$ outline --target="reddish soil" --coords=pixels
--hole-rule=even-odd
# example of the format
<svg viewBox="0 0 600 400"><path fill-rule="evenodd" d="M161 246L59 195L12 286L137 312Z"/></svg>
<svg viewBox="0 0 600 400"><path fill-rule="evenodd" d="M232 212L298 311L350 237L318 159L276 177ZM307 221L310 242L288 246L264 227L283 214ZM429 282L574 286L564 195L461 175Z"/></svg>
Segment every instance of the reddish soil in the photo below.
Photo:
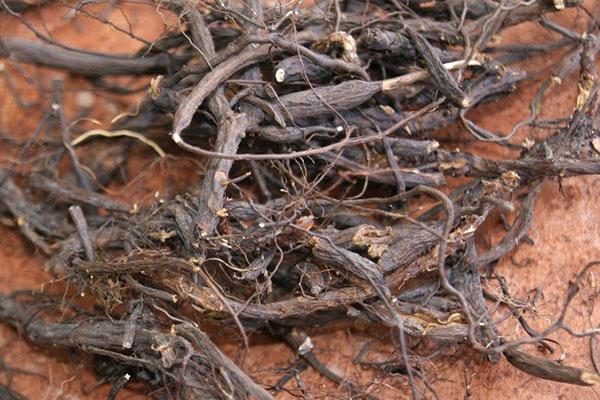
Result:
<svg viewBox="0 0 600 400"><path fill-rule="evenodd" d="M524 299L537 289L543 294L536 315L528 315L530 324L539 328L549 325L560 309L568 281L589 261L600 258L600 176L563 180L561 192L558 182L546 182L536 205L534 222L529 235L536 245L522 244L512 255L501 260L496 270L507 279L513 295ZM589 399L600 398L598 389L577 387L535 379L515 369L503 359L496 365L485 362L481 356L465 348L456 348L435 359L427 369L427 376L441 399L468 399ZM104 399L110 387L105 385L88 394L83 391L94 383L88 358L71 352L43 350L22 340L16 331L0 325L0 359L9 366L26 370L39 376L16 374L11 387L30 399ZM309 329L318 356L328 367L360 384L374 380L373 393L383 398L397 399L408 398L407 382L403 376L379 379L374 372L354 365L351 360L365 343L372 342L371 362L388 359L392 341L390 333L384 330L373 332L358 324ZM40 29L44 20L47 31L57 40L75 47L114 52L130 52L138 48L138 44L105 25L82 16L71 17L65 7L48 6L25 14ZM43 258L9 227L0 227L0 290L3 294L16 289L46 290L56 294L68 293L61 282L51 283L50 277L43 272ZM252 376L265 383L275 383L277 369L289 367L295 356L285 345L260 337L251 337L253 344L249 354L243 352L232 332L225 337L214 336L215 341ZM478 123L495 131L506 132L518 121L527 117L529 101L538 86L529 84L510 97L484 106L470 116ZM568 321L573 329L580 331L593 327L600 321L600 310L594 306L600 292L600 270L592 270L583 288L571 304ZM152 7L140 5L125 5L106 13L112 22L120 26L130 23L136 33L151 41L163 31L163 22ZM0 130L26 136L39 120L41 109L19 109L4 81L0 80ZM569 115L575 105L576 77L571 76L560 85L553 85L542 107L544 117ZM550 336L563 347L565 364L591 368L589 339L575 339L565 333ZM337 388L310 368L300 375L303 383L314 398L345 398ZM501 40L506 43L543 42L554 36L530 23L507 31ZM94 94L94 117L107 126L111 118L134 101L113 100L110 96ZM25 27L2 13L0 17L0 36L32 37ZM584 26L584 13L569 10L550 18L574 30ZM512 156L498 146L479 143L458 146L495 158ZM84 81L67 77L65 81L67 112L74 109L74 89L88 86ZM39 100L35 91L22 80L14 79L14 83L25 100ZM526 335L513 319L501 325L502 332L512 338ZM25 67L36 78L46 83L58 72ZM488 224L488 244L497 242L502 234L499 225ZM526 129L518 133L519 140L540 137L544 132ZM554 59L531 59L534 67L553 64ZM443 134L459 138L463 134L457 128L445 130ZM131 391L123 391L118 398L138 398ZM147 180L145 189L161 184ZM287 387L298 393L296 384L292 382ZM292 398L290 394L282 393L279 398ZM6 375L0 375L0 382L6 383Z"/></svg>

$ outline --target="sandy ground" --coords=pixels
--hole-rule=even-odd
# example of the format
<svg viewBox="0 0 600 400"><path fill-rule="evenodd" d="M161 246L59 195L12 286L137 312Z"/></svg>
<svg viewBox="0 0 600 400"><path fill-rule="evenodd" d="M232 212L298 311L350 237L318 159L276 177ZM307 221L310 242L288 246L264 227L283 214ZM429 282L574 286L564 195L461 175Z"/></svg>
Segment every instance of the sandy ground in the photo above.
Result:
<svg viewBox="0 0 600 400"><path fill-rule="evenodd" d="M555 317L565 293L567 281L589 261L600 258L600 176L563 180L561 191L557 182L546 183L538 200L530 236L536 245L524 244L498 264L497 271L506 278L515 297L527 298L536 289L542 293L537 316L529 315L529 321L536 327L548 326ZM465 348L454 348L430 363L426 373L441 399L600 399L598 389L576 387L535 379L513 368L503 358L497 366L485 362L480 356ZM104 399L109 388L106 384L88 393L84 391L92 386L95 378L89 369L89 359L72 352L42 350L22 340L17 332L0 325L0 359L7 365L29 371L38 375L14 375L12 388L31 399ZM371 343L373 351L369 356L369 361L381 361L389 358L392 340L390 332L382 330L376 332L359 324L313 328L309 330L318 357L333 370L361 384L375 382L370 389L382 398L397 399L408 398L407 383L403 376L380 379L373 371L355 366L351 360L366 342ZM46 22L45 28L57 40L76 47L115 52L130 52L139 46L113 29L83 16L72 17L65 8L50 6L27 13L27 18L40 28L42 19ZM0 290L3 294L16 289L46 290L56 294L65 292L61 283L50 283L50 277L43 272L43 258L8 227L0 227ZM264 383L274 383L279 369L288 368L295 356L286 346L263 337L251 337L253 345L249 353L242 352L234 332L213 337L228 354L241 363L249 374ZM536 89L536 85L529 85L510 97L484 106L470 116L479 124L504 133L516 122L527 116L529 102ZM583 330L599 324L600 311L594 305L599 294L600 270L593 270L571 306L568 320L574 329ZM0 80L0 130L25 136L38 122L42 109L19 109L4 82ZM117 25L131 24L134 30L148 40L162 33L164 23L149 6L129 5L109 12L108 17ZM574 77L570 77L561 84L551 87L542 108L545 117L568 115L574 106L576 97ZM563 346L565 364L591 368L589 339L575 339L564 333L551 336ZM343 392L310 369L301 374L302 382L316 398L345 398ZM547 40L551 35L530 23L507 31L501 39L507 43ZM107 95L95 94L94 117L106 123L120 109L129 104L132 100L116 100ZM32 37L23 25L0 14L0 36ZM584 16L580 13L570 10L550 18L572 28L583 26ZM490 144L470 144L463 147L493 157L507 156L504 150ZM75 94L72 89L85 84L81 79L67 78L65 82L67 105L72 105ZM502 324L502 331L513 338L525 335L515 320ZM21 80L14 80L15 84L26 100L39 100L34 91ZM26 68L32 75L46 84L58 72ZM501 232L498 221L488 225L489 244L499 241ZM529 129L519 133L519 139L540 137L544 132ZM462 135L458 128L444 130L440 135L458 137ZM535 66L552 65L553 59L534 59ZM118 398L139 398L134 392L124 390ZM292 382L286 387L296 393L297 384ZM283 391L279 398L294 398ZM7 375L0 375L1 382L6 382Z"/></svg>

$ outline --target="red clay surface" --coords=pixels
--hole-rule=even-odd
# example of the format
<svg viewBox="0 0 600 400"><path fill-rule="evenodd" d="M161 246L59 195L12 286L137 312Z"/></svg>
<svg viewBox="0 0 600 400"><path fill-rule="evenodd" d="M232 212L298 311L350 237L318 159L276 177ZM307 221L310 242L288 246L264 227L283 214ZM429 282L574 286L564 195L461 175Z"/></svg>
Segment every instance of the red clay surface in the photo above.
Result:
<svg viewBox="0 0 600 400"><path fill-rule="evenodd" d="M506 278L514 297L525 298L538 288L543 293L536 315L528 315L529 323L538 328L549 325L560 308L568 280L589 261L600 258L600 176L563 180L561 193L557 182L546 183L537 202L533 226L529 234L536 245L523 244L511 256L500 261L496 270ZM485 362L481 356L463 346L446 352L443 357L434 359L427 368L427 376L441 399L600 399L598 389L578 387L535 379L513 368L503 358L497 366ZM69 352L43 350L22 340L16 331L0 325L0 357L7 365L44 376L15 375L11 388L32 399L102 399L110 388L105 385L86 395L83 390L93 384L94 378L89 368L89 359ZM369 361L389 360L392 348L391 333L355 324L311 328L309 332L315 345L315 352L329 368L359 384L377 381L370 390L381 398L392 399L408 398L409 392L406 380L403 376L380 378L372 371L355 366L351 360L366 342L371 342L373 351L368 356ZM112 52L131 52L140 46L107 26L82 16L71 17L67 9L53 5L26 13L27 17L40 29L42 19L47 30L56 40L75 47ZM5 293L18 289L49 290L57 295L65 292L61 283L47 284L52 279L43 272L43 258L9 227L0 227L0 292ZM278 369L289 367L295 355L284 345L267 338L251 337L253 345L249 353L243 351L234 332L222 337L214 336L215 341L253 377L264 383L274 383L279 375ZM515 122L527 117L529 101L538 86L529 84L511 97L483 106L470 116L482 126L506 133ZM582 289L571 304L568 321L575 330L584 330L600 323L600 311L594 306L600 292L600 269L591 271ZM163 31L163 22L152 7L140 5L123 5L105 15L119 27L130 23L136 33L151 41ZM19 109L4 82L0 80L0 129L15 135L27 135L39 120L42 110ZM572 76L551 88L542 107L544 117L569 115L575 105L576 77ZM563 346L565 364L591 368L589 339L575 339L564 333L550 336ZM344 393L310 368L301 375L302 382L314 398L345 398ZM135 102L96 94L93 116L107 126L113 116ZM555 37L531 23L504 32L503 43L542 42ZM33 37L21 23L2 14L0 18L0 36ZM550 18L574 30L585 26L585 16L580 12L569 10ZM458 147L496 158L512 156L498 146L478 143ZM74 89L88 86L83 80L67 78L65 82L68 114L72 116ZM501 326L502 332L512 338L526 335L515 320L511 320ZM26 100L39 100L36 91L11 75ZM26 67L27 71L43 81L45 86L57 72ZM487 226L489 243L497 243L502 233L498 224L491 223ZM519 133L518 140L541 137L545 132L527 129ZM535 68L552 64L553 59L536 58L532 61ZM136 394L124 390L118 398L139 398ZM461 137L458 128L446 130L443 134ZM297 384L292 381L285 387L298 394ZM294 398L284 392L278 398ZM145 188L158 187L150 181ZM6 375L0 375L1 382L6 383ZM587 1L588 9L592 9L593 1Z"/></svg>

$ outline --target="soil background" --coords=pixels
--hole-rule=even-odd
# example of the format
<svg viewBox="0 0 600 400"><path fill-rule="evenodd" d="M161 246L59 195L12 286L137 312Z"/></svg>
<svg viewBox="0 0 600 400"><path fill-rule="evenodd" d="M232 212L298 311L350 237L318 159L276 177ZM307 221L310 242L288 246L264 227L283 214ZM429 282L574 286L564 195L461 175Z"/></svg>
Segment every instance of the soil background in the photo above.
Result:
<svg viewBox="0 0 600 400"><path fill-rule="evenodd" d="M536 204L533 224L529 234L534 244L523 243L512 255L501 260L495 268L505 277L515 297L528 298L536 291L541 292L537 315L528 315L529 321L535 328L549 325L560 309L569 279L588 262L600 257L600 176L546 182ZM536 379L515 369L504 359L494 366L464 346L446 351L442 357L433 359L427 369L427 376L441 399L600 399L599 389L578 387ZM8 327L0 325L0 381L5 384L10 377L1 370L4 365L28 371L32 375L14 374L11 385L14 390L31 399L105 399L111 385L93 388L95 380L89 357L65 350L50 351L33 346ZM366 342L371 344L370 362L389 359L393 335L385 329L375 332L359 324L338 324L309 329L317 355L329 368L359 384L374 383L368 390L384 399L408 399L408 384L403 376L380 379L374 371L356 366L351 360ZM34 25L62 43L91 50L121 53L134 52L140 45L109 26L81 15L76 16L62 3L37 7L24 14ZM0 78L0 132L5 135L26 137L36 125L49 101L41 97L34 86L37 81L47 88L51 78L61 74L55 71L23 66L34 85L12 73L14 66L3 60L10 82ZM0 221L0 292L5 293L15 290L44 290L57 295L74 296L61 282L54 282L43 270L44 258L9 226L13 221ZM251 350L245 353L235 332L219 329L211 334L216 343L258 381L272 384L294 360L294 355L287 346L265 337L251 336ZM514 94L478 108L470 117L484 127L506 133L515 123L528 116L529 103L540 81L524 85ZM118 26L129 27L146 40L156 39L167 26L176 27L177 21L160 15L152 5L122 4L115 8L103 3L93 6L95 11L106 9L105 17ZM93 102L92 116L106 127L113 116L135 105L135 96L123 99L92 91L91 86L83 79L65 76L66 114L72 119L82 98L80 91L86 89ZM600 321L600 310L596 305L600 292L600 270L592 270L583 288L571 304L568 321L573 329L582 330L596 326ZM551 87L542 105L542 115L547 118L570 115L576 99L576 75ZM472 143L457 125L432 135L445 145L473 151L491 158L515 157L512 153L492 144ZM564 363L592 369L590 354L590 339L576 339L562 333L550 336L562 346ZM557 37L532 22L507 30L499 40L504 44L548 41ZM312 398L346 398L343 392L310 368L299 376ZM117 191L112 195L142 199L155 189L164 189L164 168L151 164L162 172L157 174L145 173L132 189ZM571 29L582 31L587 17L581 10L566 10L548 18ZM0 36L34 37L23 24L0 13ZM479 243L483 248L492 245L502 236L500 220L486 225L486 240ZM500 325L502 332L512 338L526 335L513 319ZM528 60L527 68L551 67L557 58L539 57ZM517 134L516 141L543 137L545 131L524 128ZM123 399L142 398L133 383L117 397ZM14 86L24 102L41 101L40 107L21 108L10 86ZM138 176L147 163L143 162L129 165L129 176ZM290 382L285 388L298 395L298 382ZM291 393L281 392L277 398L294 398ZM586 1L586 7L591 11L595 1ZM141 160L151 155L140 149ZM559 353L548 357L559 358Z"/></svg>

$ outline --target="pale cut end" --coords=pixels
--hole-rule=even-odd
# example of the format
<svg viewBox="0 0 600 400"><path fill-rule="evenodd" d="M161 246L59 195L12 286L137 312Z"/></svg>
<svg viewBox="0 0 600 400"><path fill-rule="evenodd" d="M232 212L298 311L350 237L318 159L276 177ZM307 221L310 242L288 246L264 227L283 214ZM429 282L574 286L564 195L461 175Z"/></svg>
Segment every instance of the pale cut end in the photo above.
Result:
<svg viewBox="0 0 600 400"><path fill-rule="evenodd" d="M580 377L581 381L585 383L590 386L596 385L596 384L600 383L600 375L597 374L592 372L584 371L582 371Z"/></svg>
<svg viewBox="0 0 600 400"><path fill-rule="evenodd" d="M297 350L299 355L304 355L310 352L311 352L314 347L313 343L310 337L307 336L304 342L299 346Z"/></svg>
<svg viewBox="0 0 600 400"><path fill-rule="evenodd" d="M468 62L468 66L480 66L482 65L481 61L475 58L473 58Z"/></svg>
<svg viewBox="0 0 600 400"><path fill-rule="evenodd" d="M467 96L460 101L460 104L462 108L466 108L470 106L471 105L471 101Z"/></svg>
<svg viewBox="0 0 600 400"><path fill-rule="evenodd" d="M276 70L275 74L275 78L278 83L283 83L285 79L286 75L285 70L282 68L280 68Z"/></svg>
<svg viewBox="0 0 600 400"><path fill-rule="evenodd" d="M438 142L434 140L427 146L427 153L430 153L435 150L439 148L439 142Z"/></svg>

